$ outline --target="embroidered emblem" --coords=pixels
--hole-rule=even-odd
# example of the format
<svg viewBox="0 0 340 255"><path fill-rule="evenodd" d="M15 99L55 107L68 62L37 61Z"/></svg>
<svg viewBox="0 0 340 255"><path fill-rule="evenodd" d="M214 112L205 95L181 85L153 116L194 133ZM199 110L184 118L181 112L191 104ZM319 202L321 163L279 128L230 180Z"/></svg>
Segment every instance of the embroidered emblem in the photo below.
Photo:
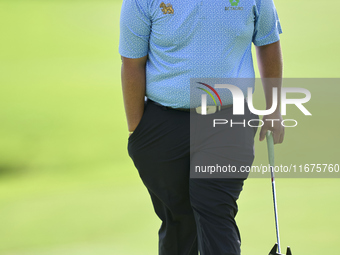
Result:
<svg viewBox="0 0 340 255"><path fill-rule="evenodd" d="M233 6L238 6L240 0L229 0L229 1L232 7Z"/></svg>
<svg viewBox="0 0 340 255"><path fill-rule="evenodd" d="M229 1L231 5L231 7L225 7L226 12L227 11L232 10L232 11L239 10L243 10L243 7L238 7L238 5L240 1L241 0L229 0Z"/></svg>
<svg viewBox="0 0 340 255"><path fill-rule="evenodd" d="M170 14L173 14L174 12L174 11L171 4L170 3L166 5L163 1L160 5L160 9L161 7L162 9L163 14L168 14L166 13Z"/></svg>

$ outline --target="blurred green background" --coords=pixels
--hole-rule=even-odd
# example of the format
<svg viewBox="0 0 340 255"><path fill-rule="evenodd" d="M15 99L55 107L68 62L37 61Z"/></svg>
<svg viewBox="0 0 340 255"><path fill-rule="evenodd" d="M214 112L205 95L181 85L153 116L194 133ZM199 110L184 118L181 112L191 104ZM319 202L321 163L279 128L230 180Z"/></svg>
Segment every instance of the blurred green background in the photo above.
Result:
<svg viewBox="0 0 340 255"><path fill-rule="evenodd" d="M154 214L148 194L127 154L127 132L120 85L120 60L118 49L120 1L93 0L43 1L0 0L0 255L80 255L97 254L134 255L157 254L157 233L160 223ZM285 64L284 77L321 78L339 77L340 57L339 48L340 42L338 14L340 2L336 0L322 2L314 0L275 0L284 32L281 38ZM340 234L339 204L340 184L339 179L290 179L278 178L277 183L282 246L291 245L294 254L336 254ZM290 117L299 120L299 127L287 129L285 143L276 147L277 164L304 163L339 163L339 86L324 86L321 80L320 84L307 87L312 93L312 99L306 106L312 113L313 117L304 117L298 110L290 109ZM242 254L266 255L275 242L275 234L270 179L253 179L247 180L239 202L240 211L237 217L242 237ZM256 142L256 165L266 162L266 143ZM259 101L261 97L261 90L257 89L256 95Z"/></svg>

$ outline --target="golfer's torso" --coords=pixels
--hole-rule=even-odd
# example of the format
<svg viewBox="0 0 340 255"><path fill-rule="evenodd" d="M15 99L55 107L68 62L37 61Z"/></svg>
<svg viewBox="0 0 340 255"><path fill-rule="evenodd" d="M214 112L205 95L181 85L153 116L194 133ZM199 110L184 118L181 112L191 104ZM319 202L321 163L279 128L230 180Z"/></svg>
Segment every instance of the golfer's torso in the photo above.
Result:
<svg viewBox="0 0 340 255"><path fill-rule="evenodd" d="M151 0L148 6L149 15L151 22L151 31L149 41L149 57L147 65L147 96L153 100L171 107L189 107L190 89L190 78L217 78L243 77L250 78L254 77L254 72L251 54L251 47L254 31L254 26L256 14L255 1L249 0L232 1L226 0L209 0L197 1L169 0L165 2L161 0ZM231 97L224 97L225 104L232 104Z"/></svg>

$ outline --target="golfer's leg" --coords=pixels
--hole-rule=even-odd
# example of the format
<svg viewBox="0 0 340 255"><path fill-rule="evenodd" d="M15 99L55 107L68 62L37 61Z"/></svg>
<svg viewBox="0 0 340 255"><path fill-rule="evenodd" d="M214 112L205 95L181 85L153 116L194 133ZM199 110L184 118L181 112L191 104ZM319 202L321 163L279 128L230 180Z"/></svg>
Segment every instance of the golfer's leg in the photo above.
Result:
<svg viewBox="0 0 340 255"><path fill-rule="evenodd" d="M244 116L236 116L232 115L232 107L218 113L199 119L196 125L197 138L192 143L192 148L191 169L203 168L208 169L208 166L213 166L215 171L211 174L207 172L194 173L195 178L190 179L190 194L191 202L195 215L198 232L199 249L202 255L239 255L241 242L238 228L235 221L235 217L238 209L236 202L242 189L243 181L249 174L238 172L242 167L251 166L254 159L254 153L253 149L254 141L255 129L251 127L242 125L250 119L257 118L257 116L251 115L248 110ZM213 128L211 124L214 118L221 119L233 119L235 123L240 123L232 126L220 125ZM236 169L236 173L218 172L217 164L221 169L225 166L230 169Z"/></svg>
<svg viewBox="0 0 340 255"><path fill-rule="evenodd" d="M159 230L159 254L164 255L176 254L183 255L197 255L197 239L195 219L194 218L192 209L190 205L189 198L188 184L182 184L179 182L173 182L172 184L177 187L175 192L171 191L163 186L159 186L152 182L152 184L145 182L145 184L148 188L153 204L155 212L162 221L162 224Z"/></svg>
<svg viewBox="0 0 340 255"><path fill-rule="evenodd" d="M158 106L149 102L146 107L143 117L134 134L130 137L129 144L129 153L138 171L143 182L149 191L154 207L156 213L163 222L159 231L159 254L164 255L197 255L197 236L195 221L189 198L189 166L190 162L189 143L189 113L177 111Z"/></svg>
<svg viewBox="0 0 340 255"><path fill-rule="evenodd" d="M198 236L199 248L201 255L208 255L212 254L217 255L240 255L240 244L241 244L239 231L235 219L238 209L236 201L242 189L243 184L243 180L239 179L191 179L190 185L191 195L191 200L196 219Z"/></svg>

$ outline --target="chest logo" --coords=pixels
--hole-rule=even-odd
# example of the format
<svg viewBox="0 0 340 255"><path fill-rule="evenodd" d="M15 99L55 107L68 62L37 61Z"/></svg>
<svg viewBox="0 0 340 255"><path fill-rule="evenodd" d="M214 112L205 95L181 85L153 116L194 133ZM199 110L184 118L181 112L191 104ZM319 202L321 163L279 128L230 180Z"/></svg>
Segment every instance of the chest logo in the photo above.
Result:
<svg viewBox="0 0 340 255"><path fill-rule="evenodd" d="M241 0L229 0L229 1L231 5L231 7L225 7L225 10L228 11L232 11L243 10L243 7L239 7L238 5L240 1Z"/></svg>
<svg viewBox="0 0 340 255"><path fill-rule="evenodd" d="M171 4L169 3L170 4L165 4L163 1L160 5L161 11L162 9L163 14L173 14L174 12L174 11Z"/></svg>
<svg viewBox="0 0 340 255"><path fill-rule="evenodd" d="M233 6L238 6L240 0L229 0L229 1L232 7Z"/></svg>

